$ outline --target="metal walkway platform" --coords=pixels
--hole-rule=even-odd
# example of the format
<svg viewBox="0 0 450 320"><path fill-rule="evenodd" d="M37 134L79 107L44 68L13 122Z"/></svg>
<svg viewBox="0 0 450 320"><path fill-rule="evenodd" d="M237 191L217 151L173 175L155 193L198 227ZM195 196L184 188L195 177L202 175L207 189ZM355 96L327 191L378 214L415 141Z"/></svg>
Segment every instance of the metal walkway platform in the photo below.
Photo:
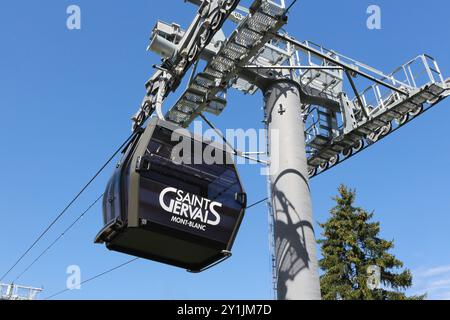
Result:
<svg viewBox="0 0 450 320"><path fill-rule="evenodd" d="M237 28L219 51L208 63L204 71L197 74L192 80L188 88L175 105L171 108L165 118L181 126L187 127L201 112L206 111L217 115L221 113L226 105L226 91L228 88L230 80L236 77L239 70L239 66L245 64L252 59L268 41L272 39L272 34L277 32L287 21L283 16L285 9L275 3L265 0L256 0L249 9L249 13L239 24Z"/></svg>
<svg viewBox="0 0 450 320"><path fill-rule="evenodd" d="M419 116L425 111L434 106L439 102L448 97L450 88L450 80L445 81L440 72L437 62L431 57L427 55L422 55L404 64L390 75L382 76L382 80L389 79L389 83L398 88L398 91L385 87L381 84L377 83L370 86L352 99L340 96L342 105L340 114L327 114L326 109L318 107L316 119L311 121L306 133L308 137L307 141L308 163L310 167L310 175L313 176L326 170L356 153L375 143L408 122ZM325 115L325 120L320 119L320 115ZM413 72L414 66L417 73Z"/></svg>

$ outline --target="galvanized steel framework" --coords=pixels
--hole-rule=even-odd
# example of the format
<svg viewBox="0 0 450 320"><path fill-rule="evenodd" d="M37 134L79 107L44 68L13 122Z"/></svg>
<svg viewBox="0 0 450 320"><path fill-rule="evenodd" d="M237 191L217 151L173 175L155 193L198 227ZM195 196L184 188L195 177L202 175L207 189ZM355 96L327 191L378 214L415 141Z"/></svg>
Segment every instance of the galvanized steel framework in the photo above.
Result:
<svg viewBox="0 0 450 320"><path fill-rule="evenodd" d="M26 286L22 286L14 284L0 284L0 300L36 300L37 296L44 290L41 288L35 288Z"/></svg>
<svg viewBox="0 0 450 320"><path fill-rule="evenodd" d="M261 89L265 95L265 121L268 129L279 130L279 141L272 141L269 134L269 157L271 155L269 185L274 278L278 299L320 299L320 292L308 179L324 172L378 141L447 97L450 92L450 79L444 79L436 61L428 55L421 55L409 61L390 73L386 73L313 43L298 41L280 30L288 21L285 1L254 0L250 8L238 6L239 0L187 0L200 8L187 31L176 24L157 23L153 31L149 49L162 57L162 61L146 85L147 91L140 109L133 118L134 129L140 127L153 114L186 128L199 116L204 119L203 112L220 115L227 103L227 90L233 88L250 95ZM178 88L182 80L192 68L188 87L168 112L163 112L163 102L167 96ZM227 19L237 24L235 29L227 38L221 28ZM273 166L274 153L270 154L273 144L278 144L277 167ZM198 70L200 59L207 64L202 70Z"/></svg>

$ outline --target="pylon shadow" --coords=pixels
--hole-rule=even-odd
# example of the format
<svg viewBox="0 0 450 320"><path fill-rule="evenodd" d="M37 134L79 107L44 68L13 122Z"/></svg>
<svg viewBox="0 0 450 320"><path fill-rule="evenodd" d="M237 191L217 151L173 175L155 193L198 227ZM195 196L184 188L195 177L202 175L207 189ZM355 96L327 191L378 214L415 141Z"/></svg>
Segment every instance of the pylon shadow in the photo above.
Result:
<svg viewBox="0 0 450 320"><path fill-rule="evenodd" d="M288 292L288 282L293 280L301 271L310 267L310 258L306 246L305 231L307 227L313 230L312 224L308 221L302 220L301 215L298 210L288 198L285 193L277 188L277 183L288 174L294 174L302 178L308 186L307 179L300 172L291 169L283 171L278 177L272 187L272 204L274 212L274 229L276 236L275 243L277 255L276 260L278 271L277 283L278 299L282 300L286 299ZM297 217L297 222L293 222L293 217Z"/></svg>

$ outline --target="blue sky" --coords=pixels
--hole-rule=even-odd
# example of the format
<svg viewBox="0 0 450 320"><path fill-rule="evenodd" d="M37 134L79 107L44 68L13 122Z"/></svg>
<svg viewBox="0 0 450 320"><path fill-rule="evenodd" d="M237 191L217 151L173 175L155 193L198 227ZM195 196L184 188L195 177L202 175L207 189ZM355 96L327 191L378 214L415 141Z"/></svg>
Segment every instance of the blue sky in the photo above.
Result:
<svg viewBox="0 0 450 320"><path fill-rule="evenodd" d="M144 93L144 83L152 73L151 65L158 63L158 57L145 51L151 30L158 19L169 22L176 21L186 28L196 9L180 0L156 1L50 1L29 1L17 0L0 2L0 142L2 149L0 160L0 267L2 274L31 243L130 132L130 117L137 110ZM450 298L450 256L448 247L450 218L449 182L450 142L447 138L450 101L445 101L435 109L367 151L312 181L315 221L326 221L338 184L343 183L358 189L358 204L375 212L375 219L381 221L383 237L395 240L395 254L417 275L412 293L428 291L430 298ZM437 59L444 73L450 77L450 42L446 40L450 30L449 3L443 0L417 1L299 1L292 10L287 30L299 39L314 41L385 71L389 71L420 53L429 53ZM272 299L266 206L262 205L248 211L234 248L234 258L212 270L200 275L189 274L182 270L142 260L61 297L67 299ZM44 297L65 288L68 265L80 265L84 279L126 261L130 258L93 244L93 240L102 223L101 211L98 205L21 279L20 283L45 287ZM219 128L260 128L262 118L262 95L246 96L232 91L228 108L220 118L211 118ZM6 280L10 281L77 216L102 192L111 171L110 166L56 226ZM240 171L251 203L266 196L265 178L259 175L258 166L241 166ZM66 27L66 7L72 4L80 5L82 12L82 30L69 32ZM366 9L372 3L382 8L382 30L371 31L366 28ZM173 95L166 104L173 102L177 95Z"/></svg>

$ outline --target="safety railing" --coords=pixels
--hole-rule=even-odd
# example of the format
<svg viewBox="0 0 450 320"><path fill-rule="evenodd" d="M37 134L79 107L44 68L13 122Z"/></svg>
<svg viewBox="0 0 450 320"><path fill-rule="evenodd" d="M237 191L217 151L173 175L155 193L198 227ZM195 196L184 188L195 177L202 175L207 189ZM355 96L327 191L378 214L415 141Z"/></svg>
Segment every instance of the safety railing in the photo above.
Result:
<svg viewBox="0 0 450 320"><path fill-rule="evenodd" d="M0 284L0 300L35 300L42 289L23 286L11 284Z"/></svg>
<svg viewBox="0 0 450 320"><path fill-rule="evenodd" d="M437 63L435 59L428 55L423 54L411 60L394 70L391 74L387 75L385 79L389 79L396 86L400 84L399 89L411 93L427 85L435 83L444 83L444 79ZM379 84L373 84L366 89L359 95L364 104L364 106L370 115L378 113L394 103L404 98L405 96L398 92ZM359 100L356 96L353 101L357 105Z"/></svg>

